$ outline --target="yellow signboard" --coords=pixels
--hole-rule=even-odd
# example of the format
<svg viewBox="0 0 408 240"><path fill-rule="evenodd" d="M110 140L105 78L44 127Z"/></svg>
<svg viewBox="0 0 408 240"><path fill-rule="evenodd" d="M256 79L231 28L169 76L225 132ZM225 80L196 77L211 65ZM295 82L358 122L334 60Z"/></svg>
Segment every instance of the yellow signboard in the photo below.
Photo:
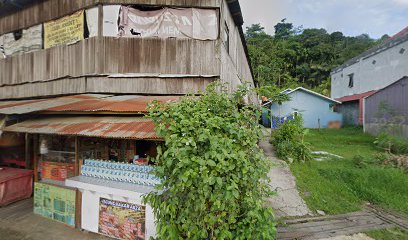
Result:
<svg viewBox="0 0 408 240"><path fill-rule="evenodd" d="M50 22L44 23L44 47L45 49L53 47L58 45L67 44L73 43L84 39L84 10L77 12L73 14Z"/></svg>

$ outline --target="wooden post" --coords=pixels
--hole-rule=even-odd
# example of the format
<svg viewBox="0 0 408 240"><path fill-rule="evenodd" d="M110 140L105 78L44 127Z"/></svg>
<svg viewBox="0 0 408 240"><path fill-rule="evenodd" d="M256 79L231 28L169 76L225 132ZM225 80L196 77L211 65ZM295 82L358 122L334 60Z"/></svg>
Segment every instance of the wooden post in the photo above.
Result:
<svg viewBox="0 0 408 240"><path fill-rule="evenodd" d="M78 176L80 173L80 166L81 164L79 162L79 150L80 146L79 141L80 140L78 136L76 136L75 139L75 162L74 166L75 170L75 176Z"/></svg>
<svg viewBox="0 0 408 240"><path fill-rule="evenodd" d="M77 188L76 192L75 217L75 227L78 229L82 229L81 225L82 213L82 194Z"/></svg>
<svg viewBox="0 0 408 240"><path fill-rule="evenodd" d="M103 20L104 16L103 9L103 5L98 5L98 37L103 37Z"/></svg>
<svg viewBox="0 0 408 240"><path fill-rule="evenodd" d="M39 181L38 168L38 162L39 144L39 137L38 135L34 135L33 142L33 162L34 178L34 182L38 182Z"/></svg>
<svg viewBox="0 0 408 240"><path fill-rule="evenodd" d="M27 132L25 135L25 165L26 169L31 169L32 165L31 164L31 160L30 147L31 143L30 140L30 136Z"/></svg>

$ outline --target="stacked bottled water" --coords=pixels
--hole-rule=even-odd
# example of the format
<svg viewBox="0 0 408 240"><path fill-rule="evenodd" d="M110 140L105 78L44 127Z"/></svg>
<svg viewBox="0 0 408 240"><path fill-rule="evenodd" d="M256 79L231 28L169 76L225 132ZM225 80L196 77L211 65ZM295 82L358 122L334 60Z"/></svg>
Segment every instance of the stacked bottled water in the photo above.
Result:
<svg viewBox="0 0 408 240"><path fill-rule="evenodd" d="M98 160L88 159L84 161L84 164L81 169L81 175L91 177L113 181L126 182L141 185L150 186L154 186L161 183L159 178L152 174L154 167L152 166L148 166L132 164L114 162L110 161L104 161Z"/></svg>

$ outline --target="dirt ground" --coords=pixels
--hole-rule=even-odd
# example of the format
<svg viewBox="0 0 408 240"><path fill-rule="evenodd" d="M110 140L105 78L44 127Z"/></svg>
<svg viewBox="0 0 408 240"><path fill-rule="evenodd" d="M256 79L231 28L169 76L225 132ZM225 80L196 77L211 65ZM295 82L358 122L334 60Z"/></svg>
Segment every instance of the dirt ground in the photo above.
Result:
<svg viewBox="0 0 408 240"><path fill-rule="evenodd" d="M331 238L323 239L319 239L322 240L375 240L371 238L364 234L360 233L361 234L357 234L350 236L340 236Z"/></svg>

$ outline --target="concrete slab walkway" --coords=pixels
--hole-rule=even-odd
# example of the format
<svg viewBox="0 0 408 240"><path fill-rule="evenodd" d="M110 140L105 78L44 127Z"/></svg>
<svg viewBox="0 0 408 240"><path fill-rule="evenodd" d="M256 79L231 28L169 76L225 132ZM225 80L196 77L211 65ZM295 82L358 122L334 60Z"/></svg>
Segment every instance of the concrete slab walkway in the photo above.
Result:
<svg viewBox="0 0 408 240"><path fill-rule="evenodd" d="M270 204L275 211L276 218L287 217L297 217L309 215L313 215L309 209L300 195L296 185L296 180L291 172L289 167L287 163L283 161L278 159L275 154L272 144L269 143L270 133L270 129L264 129L264 138L259 144L260 148L262 149L267 157L275 165L268 174L268 175L271 180L271 189L276 191L277 195L268 200Z"/></svg>

